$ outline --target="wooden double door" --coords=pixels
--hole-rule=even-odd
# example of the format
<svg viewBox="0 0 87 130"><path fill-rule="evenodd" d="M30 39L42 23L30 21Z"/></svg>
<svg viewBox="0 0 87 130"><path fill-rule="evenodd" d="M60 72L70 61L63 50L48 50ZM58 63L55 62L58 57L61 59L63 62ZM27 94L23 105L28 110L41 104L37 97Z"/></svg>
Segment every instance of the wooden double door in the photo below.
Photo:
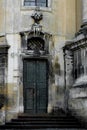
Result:
<svg viewBox="0 0 87 130"><path fill-rule="evenodd" d="M23 89L24 95L23 93L24 97L24 112L27 113L33 114L40 113L45 113L47 112L48 96L48 64L47 60L37 59L24 59L23 62L23 81L24 91Z"/></svg>

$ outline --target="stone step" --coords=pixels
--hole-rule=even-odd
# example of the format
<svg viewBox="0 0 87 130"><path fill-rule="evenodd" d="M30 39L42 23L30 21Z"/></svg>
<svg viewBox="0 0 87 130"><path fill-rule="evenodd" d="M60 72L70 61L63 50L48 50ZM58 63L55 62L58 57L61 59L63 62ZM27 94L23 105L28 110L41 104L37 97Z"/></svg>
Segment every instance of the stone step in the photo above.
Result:
<svg viewBox="0 0 87 130"><path fill-rule="evenodd" d="M5 129L8 130L13 129L11 130L16 130L20 129L18 130L22 129L25 130L29 129L33 130L36 129L38 130L41 129L39 130L44 129L53 129L51 128L55 129L60 128L58 129L62 128L67 130L68 129L74 128L74 129L78 128L79 129L84 128L75 117L71 116L63 115L65 116L61 115L63 116L53 115L32 115L25 114L21 115L18 115L18 118L16 119L12 119L11 122L7 122L5 125L1 126L0 125L0 130L4 129L5 130Z"/></svg>
<svg viewBox="0 0 87 130"><path fill-rule="evenodd" d="M26 119L12 119L11 122L64 122L62 121L67 122L78 122L79 124L78 120L70 119L45 119L47 118L41 119L28 119L24 118Z"/></svg>
<svg viewBox="0 0 87 130"><path fill-rule="evenodd" d="M62 120L62 119L69 120L76 120L76 118L71 116L60 116L56 115L55 117L55 115L43 116L32 116L34 115L30 116L29 115L23 116L25 115L22 115L18 116L18 119L27 119L34 120L32 119L36 120L34 119L41 120L45 120L43 119L48 120L52 119L50 120L56 120L54 119L59 120L57 119Z"/></svg>
<svg viewBox="0 0 87 130"><path fill-rule="evenodd" d="M19 119L20 117L25 118L26 117L27 118L31 117L32 118L36 117L40 118L38 117L43 118L44 117L51 118L56 117L54 118L62 117L66 117L66 115L62 115L61 116L59 115L58 115L54 114L56 115L50 114L31 114L33 115L27 114L18 114Z"/></svg>
<svg viewBox="0 0 87 130"><path fill-rule="evenodd" d="M33 122L29 121L31 122L9 122L5 124L8 125L23 125L21 124L26 125L32 125L30 124L35 125L40 125L38 124L44 125L48 125L46 124L50 125L50 124L54 125L58 124L59 125L66 125L64 124L69 125L81 125L76 123L78 122L64 122L66 121L60 122L55 121L57 122Z"/></svg>
<svg viewBox="0 0 87 130"><path fill-rule="evenodd" d="M61 125L57 124L53 125L54 124L46 125L48 124L42 125L43 124L35 125L26 125L22 124L24 125L8 125L2 126L1 125L0 130L3 129L7 129L5 130L10 129L36 129L49 128L67 128L65 129L70 128L75 128L73 129L79 128L80 130L81 127L77 125L71 125L67 124L69 125L64 124L66 125L63 125L59 124Z"/></svg>

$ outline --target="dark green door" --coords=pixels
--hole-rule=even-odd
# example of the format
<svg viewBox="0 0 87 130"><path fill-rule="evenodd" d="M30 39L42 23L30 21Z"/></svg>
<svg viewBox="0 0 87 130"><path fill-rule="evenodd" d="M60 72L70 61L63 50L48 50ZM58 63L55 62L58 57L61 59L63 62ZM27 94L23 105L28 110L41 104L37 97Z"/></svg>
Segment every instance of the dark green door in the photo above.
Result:
<svg viewBox="0 0 87 130"><path fill-rule="evenodd" d="M46 113L47 111L48 94L48 76L47 69L48 71L47 66L47 60L40 60L36 59L30 60L32 59L24 59L23 64L23 77L24 93L24 112L27 113L33 113L31 114L38 113Z"/></svg>

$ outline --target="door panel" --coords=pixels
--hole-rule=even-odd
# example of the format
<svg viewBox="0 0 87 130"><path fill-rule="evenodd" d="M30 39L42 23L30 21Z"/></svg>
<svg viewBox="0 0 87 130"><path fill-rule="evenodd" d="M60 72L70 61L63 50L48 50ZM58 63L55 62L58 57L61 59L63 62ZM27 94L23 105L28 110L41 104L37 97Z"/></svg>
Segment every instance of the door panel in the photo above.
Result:
<svg viewBox="0 0 87 130"><path fill-rule="evenodd" d="M27 76L25 79L26 82L33 83L37 81L35 81L36 79L36 75L32 75L34 74L36 70L35 66L35 62L34 61L32 62L26 61L28 62L25 61L26 66L25 71L26 69L26 75L24 76Z"/></svg>
<svg viewBox="0 0 87 130"><path fill-rule="evenodd" d="M47 109L47 99L46 92L46 88L38 88L37 91L37 113L41 113L42 112L46 113Z"/></svg>
<svg viewBox="0 0 87 130"><path fill-rule="evenodd" d="M38 74L37 78L37 82L44 82L42 83L46 82L47 78L46 80L47 76L46 78L46 63L45 62L41 62L37 61L37 76Z"/></svg>
<svg viewBox="0 0 87 130"><path fill-rule="evenodd" d="M24 112L31 113L46 113L47 109L48 93L48 81L47 76L48 78L47 73L47 61L45 60L36 60L24 59L23 64L23 77L24 93Z"/></svg>
<svg viewBox="0 0 87 130"><path fill-rule="evenodd" d="M34 89L32 88L28 88L30 89L26 89L26 99L28 99L25 105L26 105L26 109L28 109L32 110L33 109L34 111Z"/></svg>

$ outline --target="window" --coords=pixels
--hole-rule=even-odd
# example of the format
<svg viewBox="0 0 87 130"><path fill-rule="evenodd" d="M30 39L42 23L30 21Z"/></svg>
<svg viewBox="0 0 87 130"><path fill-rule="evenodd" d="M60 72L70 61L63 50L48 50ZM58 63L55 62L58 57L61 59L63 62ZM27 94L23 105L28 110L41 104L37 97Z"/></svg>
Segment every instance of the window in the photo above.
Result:
<svg viewBox="0 0 87 130"><path fill-rule="evenodd" d="M44 7L48 7L48 0L24 0L24 6L37 6Z"/></svg>
<svg viewBox="0 0 87 130"><path fill-rule="evenodd" d="M29 39L28 38L28 43L27 47L28 45L28 50L37 50L35 49L40 50L44 50L44 45L45 43L43 39L39 37L33 37Z"/></svg>
<svg viewBox="0 0 87 130"><path fill-rule="evenodd" d="M83 75L87 75L87 48L82 48L74 52L74 79L76 79Z"/></svg>

